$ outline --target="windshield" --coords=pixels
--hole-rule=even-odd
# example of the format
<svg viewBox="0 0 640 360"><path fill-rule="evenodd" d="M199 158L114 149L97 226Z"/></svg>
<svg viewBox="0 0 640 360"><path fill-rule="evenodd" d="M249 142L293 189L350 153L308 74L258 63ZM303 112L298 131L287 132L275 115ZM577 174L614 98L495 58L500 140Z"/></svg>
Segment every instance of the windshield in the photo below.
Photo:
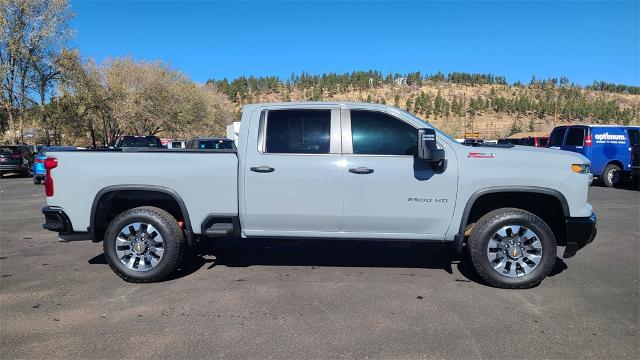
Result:
<svg viewBox="0 0 640 360"><path fill-rule="evenodd" d="M154 147L161 148L162 145L158 137L153 136L145 137L135 137L124 137L120 143L120 147Z"/></svg>
<svg viewBox="0 0 640 360"><path fill-rule="evenodd" d="M228 140L199 140L198 143L198 148L201 149L233 149L232 141Z"/></svg>

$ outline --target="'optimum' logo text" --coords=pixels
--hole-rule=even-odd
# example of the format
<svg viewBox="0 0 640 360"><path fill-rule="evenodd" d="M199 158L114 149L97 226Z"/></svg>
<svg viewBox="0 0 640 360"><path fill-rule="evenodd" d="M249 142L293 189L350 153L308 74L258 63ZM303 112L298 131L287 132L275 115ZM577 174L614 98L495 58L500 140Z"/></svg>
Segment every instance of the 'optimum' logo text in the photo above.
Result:
<svg viewBox="0 0 640 360"><path fill-rule="evenodd" d="M619 134L617 135L605 133L601 133L603 134L596 134L595 137L596 140L619 140L626 141L626 139L625 135Z"/></svg>

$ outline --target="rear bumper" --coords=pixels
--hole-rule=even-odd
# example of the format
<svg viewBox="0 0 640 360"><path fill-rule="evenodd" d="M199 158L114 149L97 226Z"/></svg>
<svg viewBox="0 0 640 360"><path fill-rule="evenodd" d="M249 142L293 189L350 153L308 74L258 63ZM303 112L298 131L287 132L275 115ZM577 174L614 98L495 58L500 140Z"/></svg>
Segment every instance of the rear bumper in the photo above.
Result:
<svg viewBox="0 0 640 360"><path fill-rule="evenodd" d="M12 165L2 164L4 165L0 165L0 171L5 172L22 172L28 170L26 169L28 168L21 164L15 164L17 165L10 164Z"/></svg>
<svg viewBox="0 0 640 360"><path fill-rule="evenodd" d="M573 256L581 249L593 241L597 233L597 221L596 214L592 213L591 217L566 218L566 239L567 239L565 251L563 255L564 258L569 258Z"/></svg>
<svg viewBox="0 0 640 360"><path fill-rule="evenodd" d="M62 209L47 206L41 209L45 217L45 221L42 226L45 229L63 234L68 234L73 232L73 228L70 219Z"/></svg>

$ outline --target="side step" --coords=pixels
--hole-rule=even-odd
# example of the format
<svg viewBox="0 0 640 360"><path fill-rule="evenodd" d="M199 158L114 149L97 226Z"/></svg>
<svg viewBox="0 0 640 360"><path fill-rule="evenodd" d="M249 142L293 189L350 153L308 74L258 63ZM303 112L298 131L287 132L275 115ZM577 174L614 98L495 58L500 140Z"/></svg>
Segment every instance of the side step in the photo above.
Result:
<svg viewBox="0 0 640 360"><path fill-rule="evenodd" d="M205 229L204 228L203 235L210 238L231 236L234 231L234 225L231 223L216 223Z"/></svg>

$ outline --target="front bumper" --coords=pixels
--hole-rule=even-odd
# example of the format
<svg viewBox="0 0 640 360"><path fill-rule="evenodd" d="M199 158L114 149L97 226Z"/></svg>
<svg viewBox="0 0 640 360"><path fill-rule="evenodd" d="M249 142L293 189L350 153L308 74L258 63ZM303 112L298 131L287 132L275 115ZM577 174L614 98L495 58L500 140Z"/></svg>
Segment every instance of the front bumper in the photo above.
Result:
<svg viewBox="0 0 640 360"><path fill-rule="evenodd" d="M566 247L563 256L565 258L569 258L573 256L581 249L593 241L597 233L597 221L596 214L592 213L591 217L566 218Z"/></svg>

